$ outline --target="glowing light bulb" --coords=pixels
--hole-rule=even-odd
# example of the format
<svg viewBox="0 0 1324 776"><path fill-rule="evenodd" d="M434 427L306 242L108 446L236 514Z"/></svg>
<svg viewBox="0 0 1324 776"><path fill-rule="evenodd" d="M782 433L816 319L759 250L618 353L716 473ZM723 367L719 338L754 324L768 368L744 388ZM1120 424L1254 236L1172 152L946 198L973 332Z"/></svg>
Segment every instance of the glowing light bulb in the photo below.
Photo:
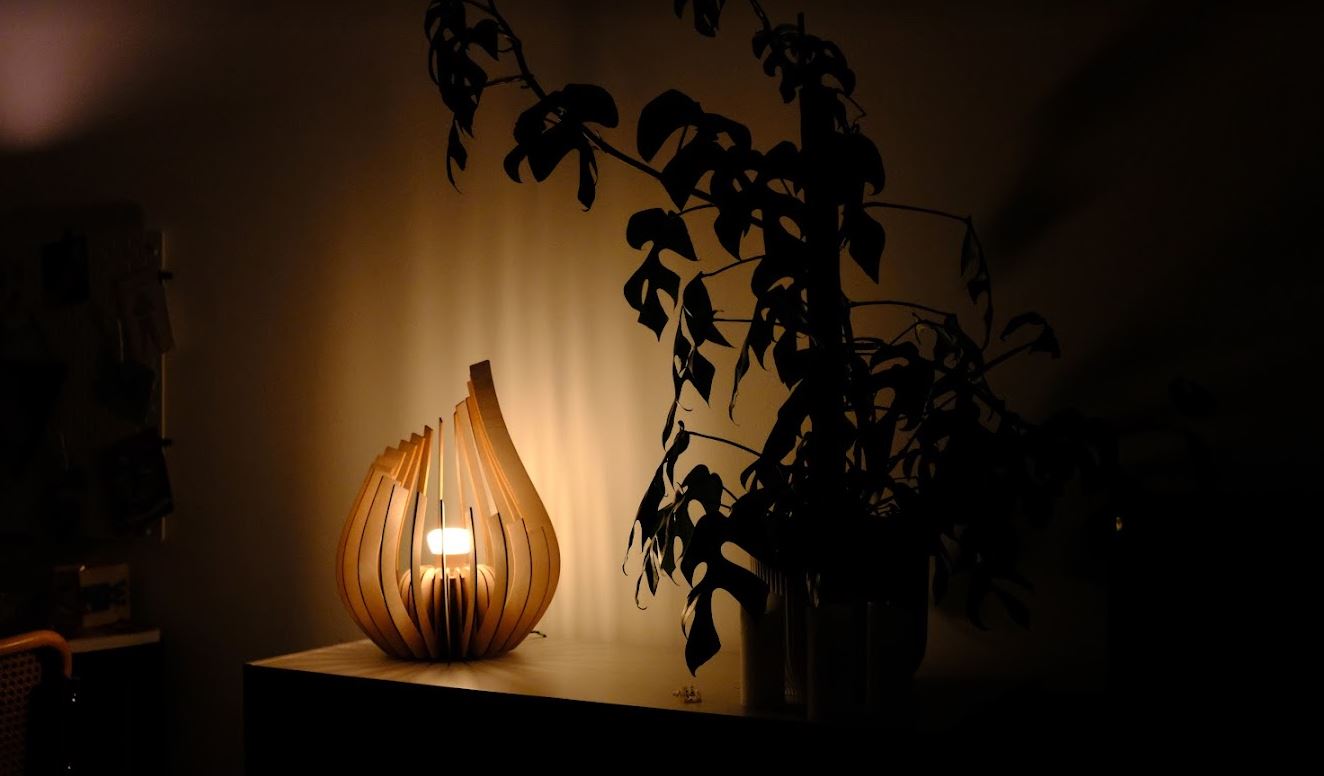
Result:
<svg viewBox="0 0 1324 776"><path fill-rule="evenodd" d="M430 552L435 555L469 555L472 550L472 537L469 530L462 528L447 527L430 530L425 537Z"/></svg>

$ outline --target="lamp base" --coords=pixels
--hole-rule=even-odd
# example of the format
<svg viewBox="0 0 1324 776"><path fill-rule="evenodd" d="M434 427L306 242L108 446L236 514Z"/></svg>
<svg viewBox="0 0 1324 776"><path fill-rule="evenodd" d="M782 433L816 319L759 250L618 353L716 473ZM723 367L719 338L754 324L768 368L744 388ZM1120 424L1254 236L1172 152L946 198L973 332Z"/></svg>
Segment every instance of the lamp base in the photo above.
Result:
<svg viewBox="0 0 1324 776"><path fill-rule="evenodd" d="M411 574L408 570L401 574L399 585L400 595L407 611L427 611L434 635L442 648L441 660L465 659L463 645L448 640L448 634L460 634L466 632L465 623L474 617L473 627L479 627L490 609L491 595L495 582L492 568L480 563L475 576L468 567L444 570L435 566L423 566L420 572L420 599L416 608Z"/></svg>

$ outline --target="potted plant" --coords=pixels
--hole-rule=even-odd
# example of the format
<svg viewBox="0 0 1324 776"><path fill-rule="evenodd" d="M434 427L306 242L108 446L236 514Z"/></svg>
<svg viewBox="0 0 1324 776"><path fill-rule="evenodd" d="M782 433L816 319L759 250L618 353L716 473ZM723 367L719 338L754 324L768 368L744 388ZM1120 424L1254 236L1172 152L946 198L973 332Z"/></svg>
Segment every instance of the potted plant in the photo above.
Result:
<svg viewBox="0 0 1324 776"><path fill-rule="evenodd" d="M756 623L778 601L775 614L790 623L792 660L838 675L811 684L854 689L870 664L883 686L906 681L923 657L929 591L941 599L953 573L969 573L967 611L976 624L990 595L1019 623L1029 616L1016 591L1028 584L1016 571L1017 517L1043 518L1078 463L1099 467L1101 429L1075 413L1034 424L1009 409L988 379L998 366L1024 353L1059 354L1054 332L1037 313L1016 314L996 329L989 267L970 217L880 198L885 182L882 156L862 131L852 71L838 46L808 31L804 19L776 25L755 0L753 51L784 102L797 105L799 122L788 138L759 149L745 124L713 112L676 89L660 94L642 109L633 150L607 137L619 121L615 101L604 88L582 83L550 90L535 76L517 33L492 0L432 0L426 15L431 75L453 116L446 151L448 177L465 168L475 114L485 90L509 84L529 91L533 104L514 121L514 145L503 165L510 178L544 180L567 159L577 165L579 203L593 206L600 158L610 157L659 187L660 205L634 214L626 226L626 242L645 256L623 288L642 325L672 341L674 398L661 434L664 452L631 527L629 543L643 554L637 593L678 575L690 588L685 618L687 664L693 672L721 648L712 614L713 594L726 589ZM881 291L876 298L852 299L842 289L842 264L853 261L877 284L886 242L882 216L943 218L965 234L956 269L979 318L972 332L955 313ZM756 363L776 376L787 392L763 445L751 448L688 425L678 409L689 391L711 402L717 349L735 348L734 386L728 407L734 418L741 382ZM751 294L739 319L720 314L707 287L711 277L728 272L747 272ZM696 440L742 448L751 459L737 481L726 480L690 452ZM676 15L690 14L699 34L715 36L724 0L675 0ZM906 313L904 324L889 332L856 330L861 309L886 306ZM710 227L726 256L699 256L690 229ZM808 656L799 657L797 617L809 620ZM728 543L754 558L754 570L723 555ZM860 653L848 661L830 643Z"/></svg>

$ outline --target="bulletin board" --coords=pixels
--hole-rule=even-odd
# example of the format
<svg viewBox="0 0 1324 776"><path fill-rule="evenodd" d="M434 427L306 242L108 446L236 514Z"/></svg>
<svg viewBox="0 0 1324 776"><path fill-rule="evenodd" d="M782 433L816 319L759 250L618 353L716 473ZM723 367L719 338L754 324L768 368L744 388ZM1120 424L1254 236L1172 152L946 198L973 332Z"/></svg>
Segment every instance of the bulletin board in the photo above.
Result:
<svg viewBox="0 0 1324 776"><path fill-rule="evenodd" d="M164 355L174 346L165 292L164 247L160 233L147 229L140 209L130 204L88 207L25 209L0 215L0 535L74 543L158 532L159 521L173 509L163 437Z"/></svg>

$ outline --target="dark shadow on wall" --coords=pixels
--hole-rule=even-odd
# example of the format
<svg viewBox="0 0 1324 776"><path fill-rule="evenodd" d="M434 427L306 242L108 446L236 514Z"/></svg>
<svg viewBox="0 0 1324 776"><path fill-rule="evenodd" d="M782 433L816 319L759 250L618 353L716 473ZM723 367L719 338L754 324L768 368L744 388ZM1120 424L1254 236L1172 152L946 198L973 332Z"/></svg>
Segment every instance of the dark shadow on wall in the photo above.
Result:
<svg viewBox="0 0 1324 776"><path fill-rule="evenodd" d="M1132 721L1148 729L1223 729L1237 720L1250 732L1270 723L1245 716L1274 687L1292 683L1305 637L1296 604L1313 586L1305 541L1324 455L1318 441L1324 433L1313 374L1319 371L1319 302L1324 299L1324 245L1319 238L1319 214L1324 211L1324 153L1316 150L1315 158L1302 160L1297 174L1264 191L1252 207L1229 213L1220 232L1201 235L1168 261L1179 268L1148 289L1143 315L1129 317L1101 348L1076 362L1054 401L1101 408L1116 424L1134 475L1130 513L1111 550L1109 628L1112 686ZM1181 417L1159 387L1177 376L1189 376L1210 393L1212 404L1207 417Z"/></svg>
<svg viewBox="0 0 1324 776"><path fill-rule="evenodd" d="M1156 2L1069 75L1046 101L1033 124L1034 130L1027 162L986 229L988 240L1005 267L1054 225L1062 223L1088 204L1107 184L1109 167L1098 163L1096 144L1124 116L1143 112L1155 95L1154 82L1191 52L1211 18L1212 4L1199 2Z"/></svg>
<svg viewBox="0 0 1324 776"><path fill-rule="evenodd" d="M1319 58L1306 31L1319 17L1287 4L1266 10L1197 3L1154 4L1065 80L1038 115L1027 161L986 232L1004 271L1039 259L1034 246L1055 231L1054 247L1085 236L1082 221L1130 231L1100 238L1117 253L1111 265L1119 277L1134 273L1141 287L1109 321L1077 320L1078 328L1097 334L1092 352L1075 352L1047 404L1080 406L1115 421L1135 476L1132 509L1109 552L1110 681L1129 723L1157 730L1236 728L1249 736L1280 722L1266 701L1272 689L1291 686L1306 658L1302 600L1314 586L1310 543L1324 428L1318 405L1319 305L1324 299L1324 244L1319 237L1324 195L1324 148L1307 138L1322 118ZM1193 420L1176 415L1163 388L1176 377L1188 377L1208 390L1217 406L1210 417ZM1130 149L1155 158L1123 181L1107 154ZM1148 124L1166 134L1158 146L1132 128L1166 116L1181 125ZM1171 177L1203 165L1209 173L1178 187ZM1140 199L1104 201L1103 194L1124 184ZM1206 71L1229 86L1192 81Z"/></svg>

